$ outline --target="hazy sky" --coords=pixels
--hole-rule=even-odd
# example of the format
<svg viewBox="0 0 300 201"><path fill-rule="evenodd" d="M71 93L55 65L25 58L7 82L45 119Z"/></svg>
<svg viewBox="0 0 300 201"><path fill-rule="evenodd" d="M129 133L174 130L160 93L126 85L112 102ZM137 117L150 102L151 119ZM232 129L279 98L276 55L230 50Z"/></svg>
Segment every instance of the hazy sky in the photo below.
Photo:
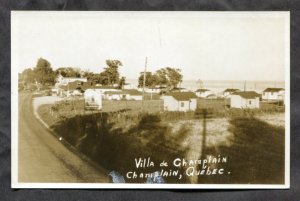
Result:
<svg viewBox="0 0 300 201"><path fill-rule="evenodd" d="M78 67L96 72L102 71L105 66L105 59L119 59L123 64L119 72L128 79L137 78L144 68L146 55L148 58L148 71L154 71L162 67L173 67L182 69L183 79L190 80L202 79L207 80L284 80L284 69L288 62L289 53L286 44L289 40L289 25L287 20L288 13L266 12L255 13L227 12L210 13L205 12L64 12L14 12L12 19L13 59L18 66L20 72L26 68L35 66L38 58L43 57L49 61L54 69L61 67Z"/></svg>

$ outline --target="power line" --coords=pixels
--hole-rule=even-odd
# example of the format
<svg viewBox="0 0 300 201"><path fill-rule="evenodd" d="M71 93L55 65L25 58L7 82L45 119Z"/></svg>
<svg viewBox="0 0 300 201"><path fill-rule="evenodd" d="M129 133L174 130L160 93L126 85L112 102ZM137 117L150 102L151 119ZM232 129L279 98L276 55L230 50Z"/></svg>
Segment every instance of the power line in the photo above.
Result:
<svg viewBox="0 0 300 201"><path fill-rule="evenodd" d="M147 56L145 60L145 65L143 79L143 90L142 105L142 111L144 111L144 102L145 96L144 98L145 93L145 89L146 77L147 63Z"/></svg>

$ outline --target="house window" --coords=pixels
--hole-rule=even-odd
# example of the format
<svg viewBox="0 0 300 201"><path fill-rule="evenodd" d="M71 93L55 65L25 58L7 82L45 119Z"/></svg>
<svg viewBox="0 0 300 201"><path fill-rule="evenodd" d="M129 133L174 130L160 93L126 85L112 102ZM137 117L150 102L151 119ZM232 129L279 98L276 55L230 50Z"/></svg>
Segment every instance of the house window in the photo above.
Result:
<svg viewBox="0 0 300 201"><path fill-rule="evenodd" d="M181 102L181 107L184 107L184 102Z"/></svg>
<svg viewBox="0 0 300 201"><path fill-rule="evenodd" d="M252 102L250 101L252 100L249 100L249 104L250 106Z"/></svg>
<svg viewBox="0 0 300 201"><path fill-rule="evenodd" d="M271 92L271 95L273 95L273 92Z"/></svg>

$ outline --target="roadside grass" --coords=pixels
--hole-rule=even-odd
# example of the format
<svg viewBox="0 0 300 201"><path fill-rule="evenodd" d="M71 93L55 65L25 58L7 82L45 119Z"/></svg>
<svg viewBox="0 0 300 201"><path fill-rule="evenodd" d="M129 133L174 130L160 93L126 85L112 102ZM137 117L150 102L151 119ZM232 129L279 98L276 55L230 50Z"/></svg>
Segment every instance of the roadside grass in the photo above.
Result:
<svg viewBox="0 0 300 201"><path fill-rule="evenodd" d="M131 124L130 129L126 131L116 125L118 123L111 120L108 113L96 114L83 116L78 115L60 122L51 127L55 132L62 136L62 138L74 146L80 151L99 164L110 171L114 170L119 172L124 176L130 171L136 171L137 174L142 173L152 173L160 170L159 165L162 161L165 161L171 163L175 157L185 157L185 149L180 147L177 141L169 138L171 130L166 124L162 123L158 116L150 114L145 114L141 116L140 120ZM149 156L154 163L156 167L145 167L137 168L135 165L135 159L147 159ZM126 182L134 183L139 182L143 183L147 180L144 178L138 178L134 179L126 179ZM169 183L178 183L177 177L169 177L164 179ZM179 182L186 183L186 178L184 178ZM178 170L183 171L183 169Z"/></svg>

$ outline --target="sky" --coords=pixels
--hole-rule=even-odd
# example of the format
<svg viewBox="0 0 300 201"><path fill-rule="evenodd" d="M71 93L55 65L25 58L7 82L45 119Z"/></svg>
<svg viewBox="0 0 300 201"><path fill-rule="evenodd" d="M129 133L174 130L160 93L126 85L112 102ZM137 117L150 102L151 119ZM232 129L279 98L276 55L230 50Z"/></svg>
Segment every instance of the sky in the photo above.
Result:
<svg viewBox="0 0 300 201"><path fill-rule="evenodd" d="M184 80L272 80L283 81L285 77L285 68L289 68L289 25L288 12L157 12L42 12L19 11L12 14L12 62L18 66L18 71L22 72L25 68L34 67L40 57L47 59L54 70L60 67L76 67L98 73L102 71L105 66L106 59L118 59L124 64L120 69L120 74L128 79L137 79L140 73L144 70L146 56L147 58L147 71L155 71L163 67L181 68Z"/></svg>

